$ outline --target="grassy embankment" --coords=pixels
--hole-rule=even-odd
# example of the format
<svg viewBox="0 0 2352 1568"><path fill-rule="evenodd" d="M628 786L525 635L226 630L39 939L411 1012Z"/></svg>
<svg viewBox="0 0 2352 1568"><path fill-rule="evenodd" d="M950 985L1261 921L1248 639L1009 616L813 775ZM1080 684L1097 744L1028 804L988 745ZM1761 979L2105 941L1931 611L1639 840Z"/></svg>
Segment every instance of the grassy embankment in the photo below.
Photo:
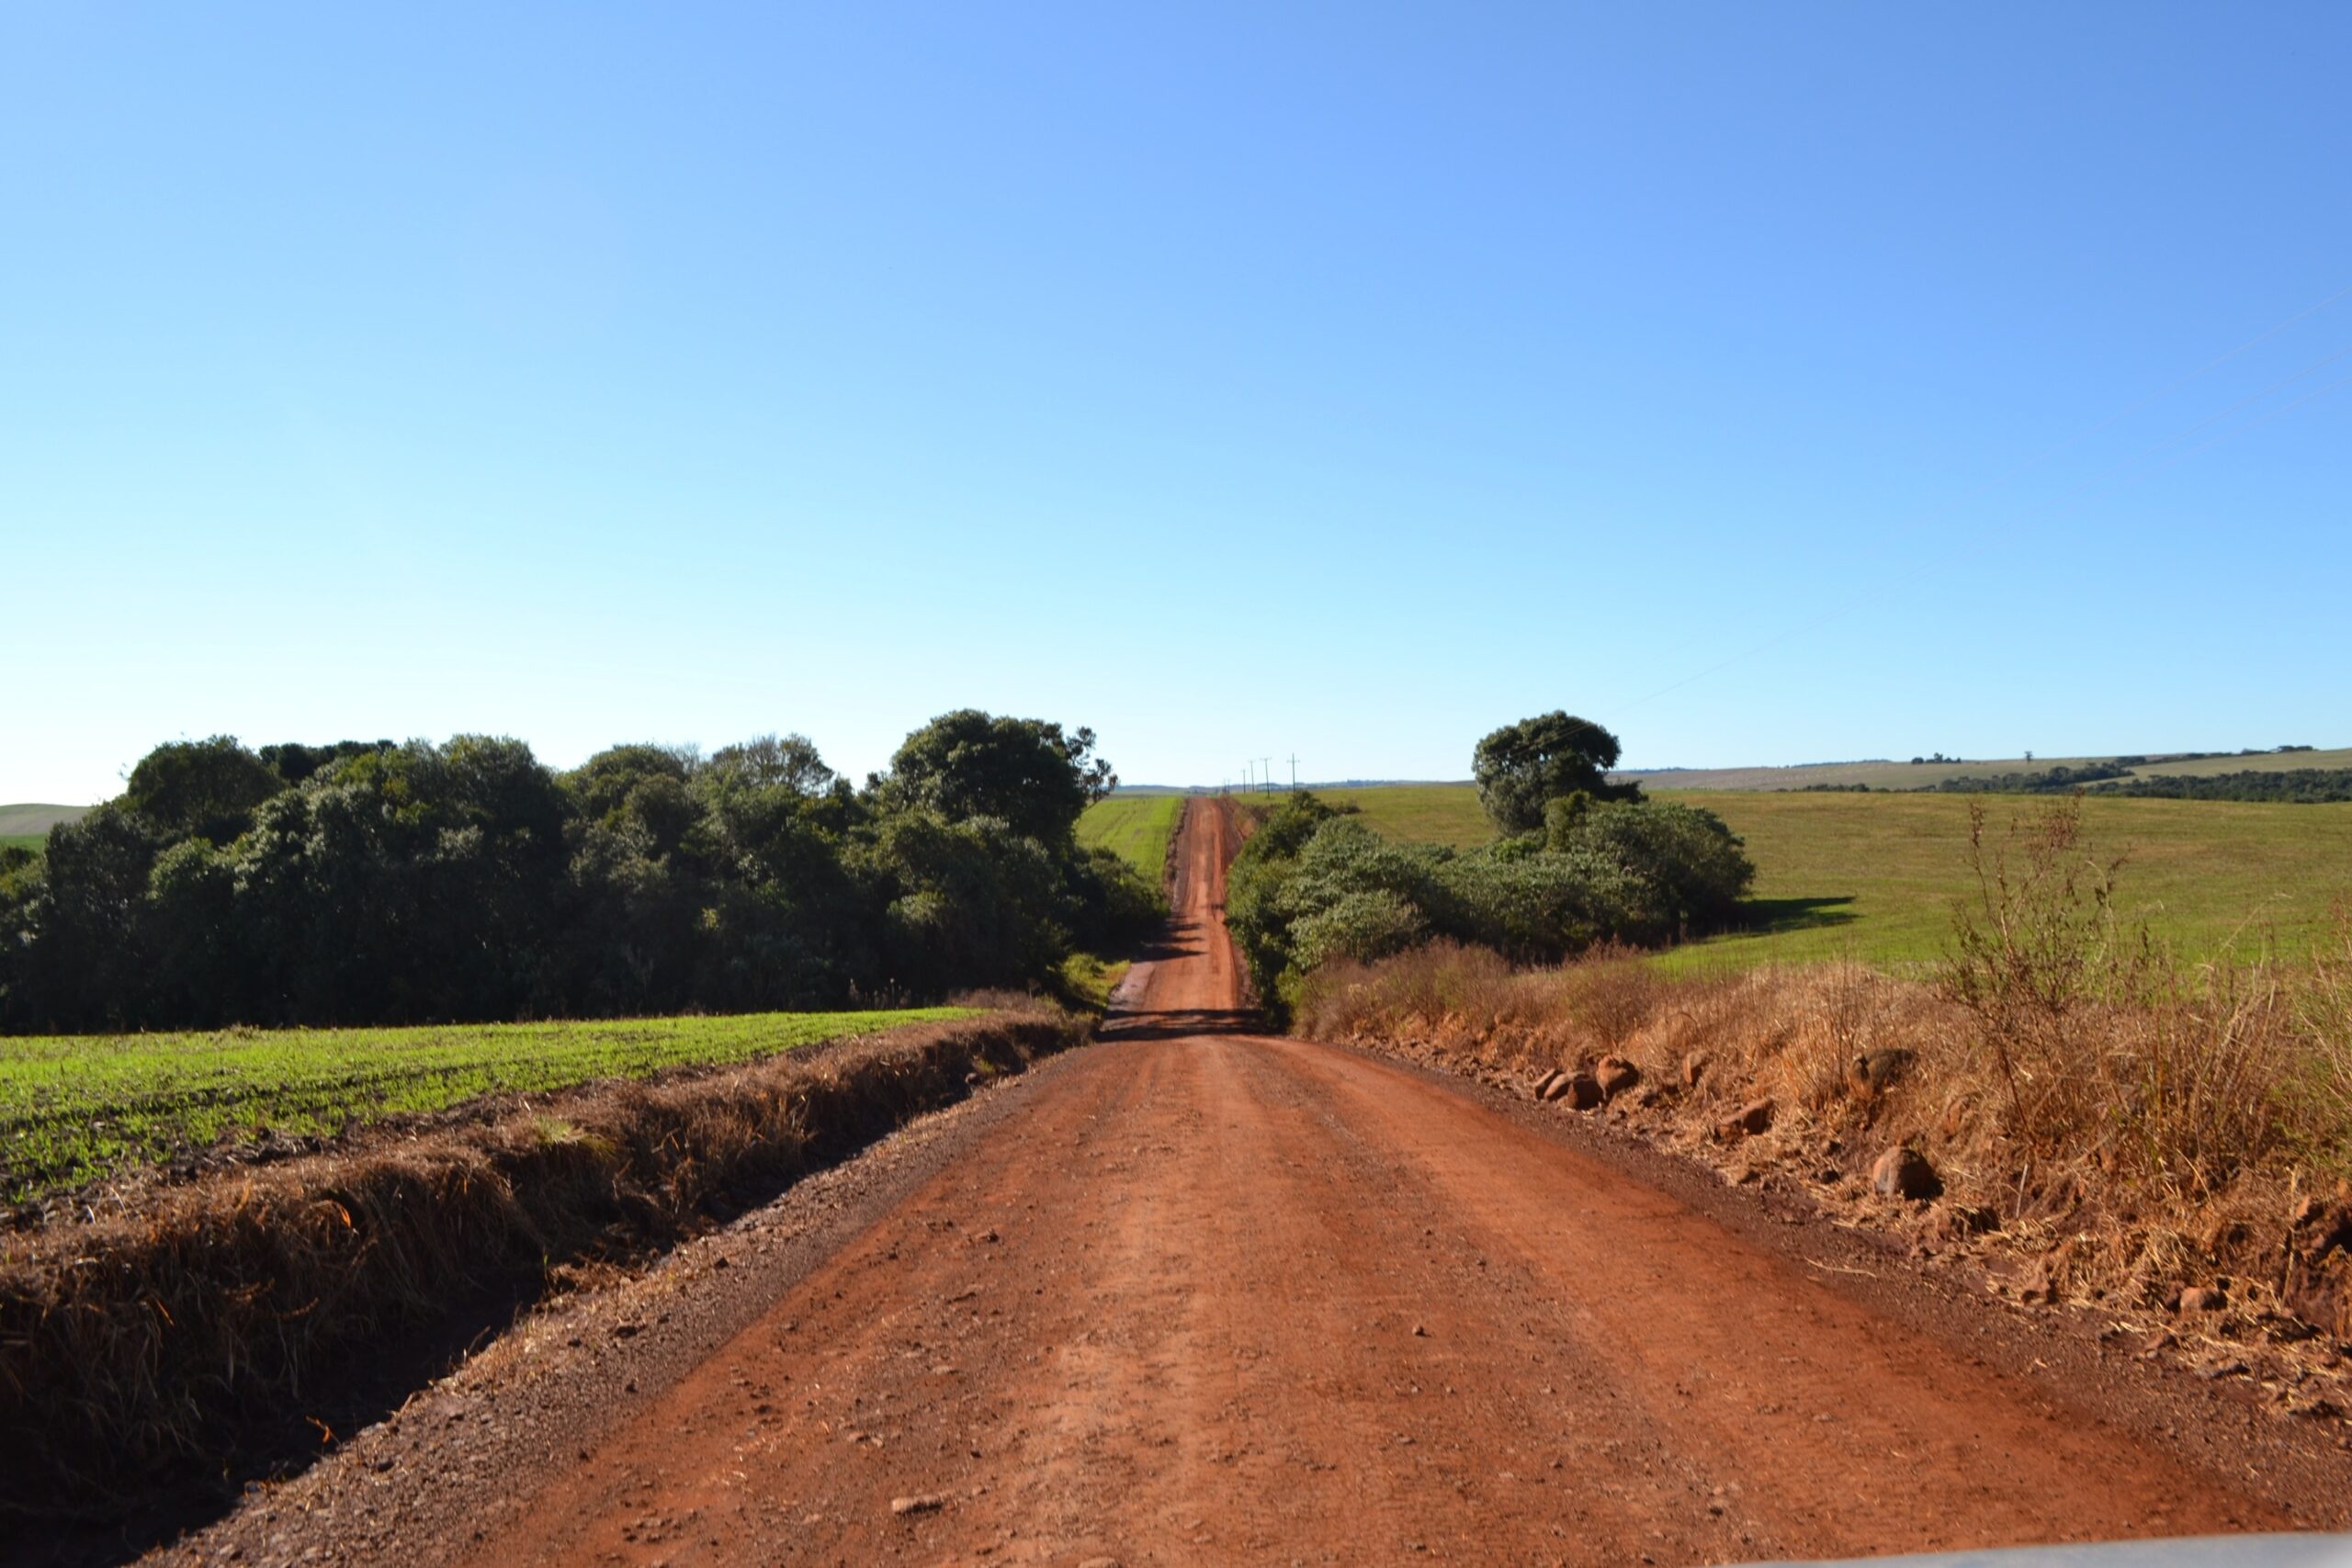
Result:
<svg viewBox="0 0 2352 1568"><path fill-rule="evenodd" d="M1105 847L1119 854L1153 886L1161 886L1170 848L1187 798L1180 795L1115 795L1093 804L1080 818L1076 829L1080 843L1087 848Z"/></svg>
<svg viewBox="0 0 2352 1568"><path fill-rule="evenodd" d="M1950 944L1952 903L1973 892L1967 839L1968 795L1818 794L1659 790L1658 795L1715 810L1743 839L1758 872L1754 892L1761 929L1692 943L1658 961L1679 973L1844 958L1898 971L1933 964ZM2352 805L2302 806L2098 797L2083 801L2083 825L2092 847L2108 855L2129 854L2119 878L2119 910L2193 960L2233 947L2243 956L2258 956L2267 943L2288 957L2304 954L2333 929L2332 906L2352 889ZM1320 792L1324 799L1358 806L1367 825L1396 839L1473 847L1491 836L1473 786L1464 784L1378 786ZM1995 827L2036 812L2046 801L2030 796L1982 796Z"/></svg>
<svg viewBox="0 0 2352 1568"><path fill-rule="evenodd" d="M911 1119L1085 1039L1088 1024L1070 1014L1032 1006L868 1032L888 1015L857 1016L852 1035L820 1049L780 1050L718 1070L599 1081L522 1104L492 1099L478 1115L427 1123L401 1136L333 1144L321 1152L122 1192L119 1201L59 1211L49 1224L0 1230L0 1515L125 1517L183 1486L204 1495L314 1450L339 1390L355 1378L426 1377L477 1334L486 1301L523 1305L563 1283L575 1260L640 1258L855 1153ZM756 1020L709 1020L721 1039Z"/></svg>
<svg viewBox="0 0 2352 1568"><path fill-rule="evenodd" d="M910 1023L937 1022L975 1016L972 1008L933 1008L890 1011L785 1013L606 1021L330 1030L231 1031L217 1033L0 1038L0 1198L18 1202L189 1152L274 1135L326 1135L396 1115L439 1111L490 1094L552 1092L604 1079L646 1077L671 1067L739 1065L817 1043Z"/></svg>

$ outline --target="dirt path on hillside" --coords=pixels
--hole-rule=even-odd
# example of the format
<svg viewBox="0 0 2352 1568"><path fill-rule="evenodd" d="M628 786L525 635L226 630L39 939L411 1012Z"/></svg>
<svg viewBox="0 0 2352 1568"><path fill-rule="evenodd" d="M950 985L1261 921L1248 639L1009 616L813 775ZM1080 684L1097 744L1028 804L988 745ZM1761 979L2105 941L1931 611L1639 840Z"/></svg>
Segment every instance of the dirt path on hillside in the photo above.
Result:
<svg viewBox="0 0 2352 1568"><path fill-rule="evenodd" d="M1774 1224L1746 1195L1645 1180L1528 1111L1351 1051L1249 1034L1220 904L1231 824L1213 802L1193 801L1184 823L1175 929L1107 1043L1054 1066L989 1130L663 1392L635 1404L550 1480L510 1495L486 1472L469 1527L409 1539L405 1556L484 1564L910 1561L1031 1563L1460 1561L1689 1563L2279 1527L2339 1519L2346 1504L2301 1472L2147 1408L2101 1404L2095 1386L2040 1374L1983 1303L1891 1313L1832 1235Z"/></svg>

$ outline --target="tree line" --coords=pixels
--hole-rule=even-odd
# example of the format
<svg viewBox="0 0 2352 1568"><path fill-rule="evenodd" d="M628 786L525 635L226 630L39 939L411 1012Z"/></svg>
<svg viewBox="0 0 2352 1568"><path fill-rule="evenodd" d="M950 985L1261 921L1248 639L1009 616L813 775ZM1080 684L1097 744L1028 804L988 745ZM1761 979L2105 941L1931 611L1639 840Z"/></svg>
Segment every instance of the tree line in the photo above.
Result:
<svg viewBox="0 0 2352 1568"><path fill-rule="evenodd" d="M959 709L919 728L862 787L838 776L803 736L769 736L710 753L647 744L618 745L560 773L510 738L246 747L229 736L158 746L132 770L121 796L49 833L44 853L0 848L0 1030L15 1032L507 1020L840 1006L935 998L958 989L1047 984L1073 951L1114 951L1150 931L1162 912L1160 897L1113 854L1078 846L1077 817L1117 784L1090 729Z"/></svg>

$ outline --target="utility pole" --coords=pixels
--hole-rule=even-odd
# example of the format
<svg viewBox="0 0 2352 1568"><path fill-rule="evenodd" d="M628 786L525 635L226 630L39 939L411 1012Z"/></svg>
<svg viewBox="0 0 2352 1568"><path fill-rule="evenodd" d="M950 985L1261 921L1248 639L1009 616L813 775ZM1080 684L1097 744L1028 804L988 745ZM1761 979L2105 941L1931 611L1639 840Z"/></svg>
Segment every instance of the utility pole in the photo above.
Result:
<svg viewBox="0 0 2352 1568"><path fill-rule="evenodd" d="M1298 760L1294 752L1287 760L1290 765L1291 773L1290 791L1295 793L1297 787L1296 781L1296 768Z"/></svg>
<svg viewBox="0 0 2352 1568"><path fill-rule="evenodd" d="M1272 757L1259 759L1261 765L1261 777L1265 793L1272 794L1271 782L1271 766Z"/></svg>

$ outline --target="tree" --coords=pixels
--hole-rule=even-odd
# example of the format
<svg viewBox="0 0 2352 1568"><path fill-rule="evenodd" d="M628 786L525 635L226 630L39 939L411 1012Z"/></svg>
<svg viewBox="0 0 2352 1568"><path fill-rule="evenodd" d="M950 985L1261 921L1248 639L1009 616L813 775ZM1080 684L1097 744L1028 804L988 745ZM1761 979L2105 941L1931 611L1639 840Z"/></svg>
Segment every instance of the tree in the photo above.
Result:
<svg viewBox="0 0 2352 1568"><path fill-rule="evenodd" d="M171 742L155 748L132 769L122 803L175 839L198 834L218 844L226 843L250 826L253 809L285 787L273 769L232 737L216 736L201 741Z"/></svg>
<svg viewBox="0 0 2352 1568"><path fill-rule="evenodd" d="M998 818L1014 834L1057 843L1068 838L1085 807L1111 793L1118 780L1107 761L1093 755L1094 733L1085 727L1066 733L1060 724L991 715L967 708L941 716L910 735L894 755L889 773L874 781L878 794L890 803L932 809L952 822L976 817Z"/></svg>
<svg viewBox="0 0 2352 1568"><path fill-rule="evenodd" d="M780 737L772 734L722 749L711 756L706 770L716 783L752 789L784 788L800 795L820 795L831 787L836 776L834 771L824 763L814 742L797 733Z"/></svg>
<svg viewBox="0 0 2352 1568"><path fill-rule="evenodd" d="M1498 728L1479 740L1474 754L1474 773L1484 808L1499 831L1513 835L1543 829L1546 802L1581 791L1598 803L1640 799L1638 784L1613 785L1605 776L1622 754L1618 738L1598 724L1558 710Z"/></svg>

